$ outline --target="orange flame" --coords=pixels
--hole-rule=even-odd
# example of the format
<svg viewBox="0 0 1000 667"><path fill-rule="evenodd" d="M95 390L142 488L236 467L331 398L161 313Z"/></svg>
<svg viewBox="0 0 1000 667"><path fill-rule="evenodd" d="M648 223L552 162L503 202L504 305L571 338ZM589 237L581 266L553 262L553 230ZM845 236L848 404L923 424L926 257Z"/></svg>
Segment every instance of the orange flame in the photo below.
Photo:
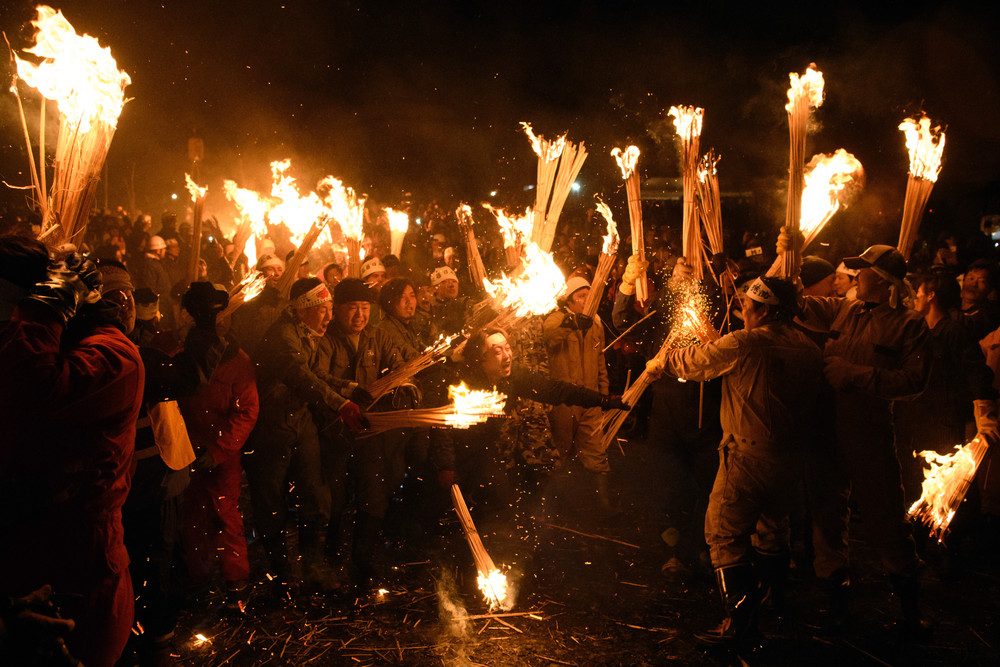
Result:
<svg viewBox="0 0 1000 667"><path fill-rule="evenodd" d="M975 476L978 467L986 453L988 445L978 435L965 445L956 445L954 452L948 455L940 455L933 451L923 451L918 454L929 466L925 469L921 497L909 509L908 516L919 520L930 528L932 534L942 539Z"/></svg>
<svg viewBox="0 0 1000 667"><path fill-rule="evenodd" d="M407 213L400 211L396 211L390 208L385 209L385 210L389 223L390 230L397 232L407 232L409 225L409 221Z"/></svg>
<svg viewBox="0 0 1000 667"><path fill-rule="evenodd" d="M602 252L606 255L614 255L617 251L620 240L617 229L612 217L612 213L609 207L603 201L598 200L596 204L596 210L600 213L607 223L607 234L603 237L604 241Z"/></svg>
<svg viewBox="0 0 1000 667"><path fill-rule="evenodd" d="M270 224L284 224L292 234L292 242L297 246L301 244L304 238L316 221L326 216L328 212L317 194L311 192L304 196L300 195L294 179L286 173L291 166L290 159L270 163L273 179L271 195L280 201L272 205L268 216ZM327 242L332 242L328 229L324 228L320 238Z"/></svg>
<svg viewBox="0 0 1000 667"><path fill-rule="evenodd" d="M692 138L700 136L702 129L704 109L692 106L682 106L672 106L669 112L670 116L674 117L674 123L677 135L683 140L691 140Z"/></svg>
<svg viewBox="0 0 1000 667"><path fill-rule="evenodd" d="M532 208L528 208L523 216L512 215L508 216L503 209L496 209L488 204L483 204L483 207L490 211L497 219L505 247L512 247L529 239L532 234L533 225Z"/></svg>
<svg viewBox="0 0 1000 667"><path fill-rule="evenodd" d="M627 180L634 172L640 152L637 146L631 145L626 148L624 152L619 148L615 148L611 151L611 155L614 156L622 173L623 179Z"/></svg>
<svg viewBox="0 0 1000 667"><path fill-rule="evenodd" d="M508 599L508 584L506 576L499 569L494 569L487 573L479 572L477 579L477 584L484 597L488 603L491 611L499 608L506 611L513 607L513 602Z"/></svg>
<svg viewBox="0 0 1000 667"><path fill-rule="evenodd" d="M458 385L449 386L448 391L449 397L453 403L454 413L447 416L446 421L451 426L459 428L467 428L472 425L486 421L490 417L502 416L507 398L506 395L494 391L472 390L463 382Z"/></svg>
<svg viewBox="0 0 1000 667"><path fill-rule="evenodd" d="M854 156L843 149L838 149L833 155L819 154L814 156L806 168L801 210L800 227L801 232L808 237L812 232L817 231L845 204L848 193L847 186L853 183L858 183L863 176L863 166Z"/></svg>
<svg viewBox="0 0 1000 667"><path fill-rule="evenodd" d="M909 152L910 167L909 172L911 176L932 182L936 182L942 166L941 162L945 143L945 133L939 125L931 129L931 119L923 115L918 121L908 118L899 125L899 129L905 133L906 139L906 146Z"/></svg>
<svg viewBox="0 0 1000 667"><path fill-rule="evenodd" d="M365 198L357 196L353 189L344 185L343 181L328 175L320 183L319 188L326 192L324 199L327 208L331 217L336 220L346 238L354 239L359 242L363 240L364 234L363 230Z"/></svg>
<svg viewBox="0 0 1000 667"><path fill-rule="evenodd" d="M790 85L787 95L789 100L786 106L786 112L793 113L802 105L813 108L817 108L823 104L824 82L823 74L815 69L815 64L810 64L806 71L801 77L794 72L789 73Z"/></svg>
<svg viewBox="0 0 1000 667"><path fill-rule="evenodd" d="M93 124L102 123L114 129L125 103L124 90L131 82L129 75L119 70L109 48L101 48L96 38L77 34L61 12L41 4L37 8L38 16L32 23L36 29L34 37L35 45L24 50L43 59L41 63L35 64L15 56L18 76L48 99L56 101L61 114L82 133L87 133Z"/></svg>
<svg viewBox="0 0 1000 667"><path fill-rule="evenodd" d="M192 199L192 201L197 202L197 200L205 196L208 187L201 187L196 184L189 174L185 174L185 181L186 187Z"/></svg>
<svg viewBox="0 0 1000 667"><path fill-rule="evenodd" d="M526 122L520 123L531 143L534 151L544 162L553 162L559 159L566 145L567 132L554 141L545 140L543 135L535 135L530 124Z"/></svg>
<svg viewBox="0 0 1000 667"><path fill-rule="evenodd" d="M517 317L546 314L555 307L557 298L565 290L565 280L561 270L555 263L550 253L545 253L535 243L528 241L523 247L523 259L520 269L512 276L503 275L496 281L484 280L484 286L488 293L504 308L510 309Z"/></svg>

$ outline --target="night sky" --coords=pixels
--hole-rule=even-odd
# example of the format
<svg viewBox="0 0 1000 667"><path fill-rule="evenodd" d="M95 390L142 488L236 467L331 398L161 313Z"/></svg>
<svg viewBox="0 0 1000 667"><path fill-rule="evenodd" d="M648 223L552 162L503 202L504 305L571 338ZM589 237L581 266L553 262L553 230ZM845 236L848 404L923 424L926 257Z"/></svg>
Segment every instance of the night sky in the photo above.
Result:
<svg viewBox="0 0 1000 667"><path fill-rule="evenodd" d="M594 2L236 2L212 0L112 1L54 3L78 31L97 36L134 80L109 159L110 204L125 203L126 181L133 169L137 206L155 214L168 205L187 168L187 138L196 132L206 144L203 181L216 190L224 177L263 191L269 186L268 161L288 157L303 185L331 173L385 204L397 203L410 191L417 200L480 201L497 189L499 204L524 205L532 198L522 188L534 182L535 157L517 123L525 119L547 137L569 130L569 139L586 143L590 155L581 175L581 201L598 192L614 199L622 181L609 149L633 141L644 151L639 165L645 176L678 177L678 160L664 112L676 103L706 108L702 147L721 153L720 180L724 191L752 191L759 209L783 217L787 140L784 104L789 71L801 72L813 61L826 76L826 101L817 114L809 154L845 147L864 163L869 183L854 215L899 216L908 163L898 122L922 110L948 127L946 163L930 206L943 202L965 224L985 213L1000 212L1000 59L998 10L971 9L972 4L910 2L905 14L844 4L806 10L797 2L787 12L728 7L724 2L684 3L685 9L671 10L670 3ZM3 95L2 178L27 184L23 143L11 94ZM16 49L29 45L34 4L4 1L1 24ZM37 103L27 94L28 112L37 123Z"/></svg>

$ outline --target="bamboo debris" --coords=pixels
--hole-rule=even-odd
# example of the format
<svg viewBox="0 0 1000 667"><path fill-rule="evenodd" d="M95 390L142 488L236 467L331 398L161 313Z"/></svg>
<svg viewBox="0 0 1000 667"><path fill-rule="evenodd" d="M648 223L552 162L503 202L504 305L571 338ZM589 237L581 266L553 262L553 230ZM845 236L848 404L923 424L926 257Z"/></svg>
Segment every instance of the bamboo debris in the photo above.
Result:
<svg viewBox="0 0 1000 667"><path fill-rule="evenodd" d="M785 106L788 118L790 142L789 159L789 181L787 199L785 228L787 232L794 239L799 231L804 180L805 156L810 108L816 108L822 105L824 82L822 73L815 69L815 64L811 64L801 77L794 72L789 74L791 86L788 92L788 102ZM801 249L793 245L792 251L783 253L782 262L782 278L796 278L799 272L801 263Z"/></svg>
<svg viewBox="0 0 1000 667"><path fill-rule="evenodd" d="M699 171L700 139L704 113L702 108L682 105L671 107L669 115L674 117L675 128L679 142L681 161L683 172L683 197L684 201L682 223L682 237L683 255L695 278L699 280L703 280L703 269L700 228L696 205L696 193Z"/></svg>
<svg viewBox="0 0 1000 667"><path fill-rule="evenodd" d="M34 45L24 50L40 58L42 62L35 64L22 59L12 52L18 77L39 91L42 97L55 100L59 108L60 124L53 166L53 180L47 203L41 179L35 168L30 139L26 136L34 186L39 194L38 204L44 215L40 237L53 247L65 242L80 244L87 226L104 163L125 101L124 90L131 82L128 75L118 69L109 49L102 49L95 38L77 34L61 13L47 6L37 6L38 16L32 22L35 27ZM44 137L39 144L40 154L44 156Z"/></svg>
<svg viewBox="0 0 1000 667"><path fill-rule="evenodd" d="M367 389L372 396L374 402L395 388L405 383L415 375L443 359L452 345L452 337L442 337L420 355L409 361L404 363L397 368L371 383Z"/></svg>
<svg viewBox="0 0 1000 667"><path fill-rule="evenodd" d="M977 434L972 440L964 445L956 445L954 453L945 456L933 451L923 451L916 455L923 458L929 467L925 469L921 497L909 508L908 517L919 521L928 527L932 536L942 542L959 507L963 501L989 448L989 444Z"/></svg>
<svg viewBox="0 0 1000 667"><path fill-rule="evenodd" d="M904 120L899 127L906 135L906 145L909 152L910 164L899 239L897 246L905 259L909 259L928 200L941 169L941 161L946 138L944 130L939 126L931 128L931 119L923 115L918 121L909 118Z"/></svg>
<svg viewBox="0 0 1000 667"><path fill-rule="evenodd" d="M607 234L604 238L604 244L600 253L588 296L581 313L589 317L594 317L600 304L604 291L604 286L615 262L619 240L616 227L609 207L602 201L598 200L596 207L607 223Z"/></svg>
<svg viewBox="0 0 1000 667"><path fill-rule="evenodd" d="M479 575L479 585L491 608L500 607L509 610L507 595L506 579L499 571L483 545L458 484L452 484L451 489L451 494L454 506L471 552Z"/></svg>
<svg viewBox="0 0 1000 667"><path fill-rule="evenodd" d="M473 220L471 207L463 203L456 209L456 216L459 226L465 232L466 251L468 267L473 284L477 286L482 286L487 276L483 260L478 247L473 229Z"/></svg>
<svg viewBox="0 0 1000 667"><path fill-rule="evenodd" d="M299 268L306 259L313 246L327 224L325 216L315 220L293 255L288 261L278 283L278 291L283 298L289 298L290 289L296 278Z"/></svg>
<svg viewBox="0 0 1000 667"><path fill-rule="evenodd" d="M645 263L645 251L639 176L636 170L637 161L640 154L638 147L631 145L624 152L619 148L614 148L611 153L615 158L621 170L625 182L631 227L631 235L633 252L641 262ZM641 303L647 301L649 297L648 277L644 268L639 274L635 282L636 292L636 300Z"/></svg>

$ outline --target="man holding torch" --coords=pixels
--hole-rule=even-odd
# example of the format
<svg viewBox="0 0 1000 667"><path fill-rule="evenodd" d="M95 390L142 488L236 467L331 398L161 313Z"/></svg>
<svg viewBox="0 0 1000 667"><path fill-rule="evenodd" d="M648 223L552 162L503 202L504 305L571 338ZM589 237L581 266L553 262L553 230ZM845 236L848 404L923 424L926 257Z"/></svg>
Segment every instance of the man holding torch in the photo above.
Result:
<svg viewBox="0 0 1000 667"><path fill-rule="evenodd" d="M735 649L750 648L756 633L755 615L763 596L759 591L778 590L789 560L788 513L795 500L794 491L801 467L794 462L802 459L819 393L814 379L821 373L822 357L819 347L791 323L798 310L794 284L777 278L758 278L749 285L742 299L745 328L728 334L716 341L663 351L647 363L647 370L661 375L664 371L683 380L704 381L722 376L722 400L720 416L724 436L719 448L719 466L705 519L705 534L727 618L718 627L698 636L705 643L722 644Z"/></svg>

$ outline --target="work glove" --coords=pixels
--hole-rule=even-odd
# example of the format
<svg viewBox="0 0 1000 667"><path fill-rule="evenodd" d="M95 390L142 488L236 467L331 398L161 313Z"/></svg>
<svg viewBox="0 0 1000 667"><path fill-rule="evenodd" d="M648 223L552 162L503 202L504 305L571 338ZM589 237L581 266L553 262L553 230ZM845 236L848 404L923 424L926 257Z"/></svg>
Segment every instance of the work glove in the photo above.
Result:
<svg viewBox="0 0 1000 667"><path fill-rule="evenodd" d="M94 262L77 253L71 253L64 260L68 269L78 274L80 278L88 289L88 293L82 301L82 303L93 304L101 300L102 281L99 269Z"/></svg>
<svg viewBox="0 0 1000 667"><path fill-rule="evenodd" d="M975 422L977 430L977 434L981 437L991 446L1000 442L1000 420L998 420L998 414L996 401L991 400L982 399L973 401Z"/></svg>
<svg viewBox="0 0 1000 667"><path fill-rule="evenodd" d="M440 487L444 489L449 489L455 484L456 474L454 470L440 470L437 474L437 480Z"/></svg>
<svg viewBox="0 0 1000 667"><path fill-rule="evenodd" d="M582 332L586 332L590 329L594 322L593 318L587 315L581 313L574 316L576 327Z"/></svg>
<svg viewBox="0 0 1000 667"><path fill-rule="evenodd" d="M79 306L84 303L90 297L92 290L80 275L79 270L86 270L89 274L89 269L79 265L77 271L70 269L65 261L50 262L47 271L47 277L45 281L38 283L30 290L25 300L31 302L40 304L53 314L64 324L74 316ZM93 267L92 263L85 259L83 263Z"/></svg>
<svg viewBox="0 0 1000 667"><path fill-rule="evenodd" d="M374 399L374 397L365 389L359 386L350 393L350 400L360 406L370 406Z"/></svg>
<svg viewBox="0 0 1000 667"><path fill-rule="evenodd" d="M685 258L681 257L676 260L671 276L671 281L684 281L693 279L693 271L691 267L687 265Z"/></svg>
<svg viewBox="0 0 1000 667"><path fill-rule="evenodd" d="M646 370L649 375L657 379L663 375L665 371L665 364L663 359L658 355L650 359L646 363Z"/></svg>
<svg viewBox="0 0 1000 667"><path fill-rule="evenodd" d="M637 255L631 255L628 260L619 289L623 294L630 295L635 294L635 283L638 277L645 271L648 266L648 262L644 260L640 260Z"/></svg>
<svg viewBox="0 0 1000 667"><path fill-rule="evenodd" d="M358 431L368 428L369 424L362 412L360 407L355 402L347 401L339 408L338 413L341 419L351 430Z"/></svg>
<svg viewBox="0 0 1000 667"><path fill-rule="evenodd" d="M622 396L618 395L602 395L601 397L600 406L602 410L620 410L627 411L632 408L622 400Z"/></svg>
<svg viewBox="0 0 1000 667"><path fill-rule="evenodd" d="M791 252L794 248L801 249L804 241L804 237L801 232L792 233L786 226L781 226L777 241L776 249L779 256L785 252Z"/></svg>
<svg viewBox="0 0 1000 667"><path fill-rule="evenodd" d="M192 468L195 470L213 470L217 465L217 463L210 451L206 451L198 456L192 464Z"/></svg>
<svg viewBox="0 0 1000 667"><path fill-rule="evenodd" d="M182 306L191 316L197 328L213 332L216 332L216 317L228 305L229 297L227 292L215 288L210 282L193 282L182 297Z"/></svg>
<svg viewBox="0 0 1000 667"><path fill-rule="evenodd" d="M839 356L830 356L825 359L824 375L832 387L839 390L851 387L860 387L864 378L868 371L868 367L852 363Z"/></svg>

